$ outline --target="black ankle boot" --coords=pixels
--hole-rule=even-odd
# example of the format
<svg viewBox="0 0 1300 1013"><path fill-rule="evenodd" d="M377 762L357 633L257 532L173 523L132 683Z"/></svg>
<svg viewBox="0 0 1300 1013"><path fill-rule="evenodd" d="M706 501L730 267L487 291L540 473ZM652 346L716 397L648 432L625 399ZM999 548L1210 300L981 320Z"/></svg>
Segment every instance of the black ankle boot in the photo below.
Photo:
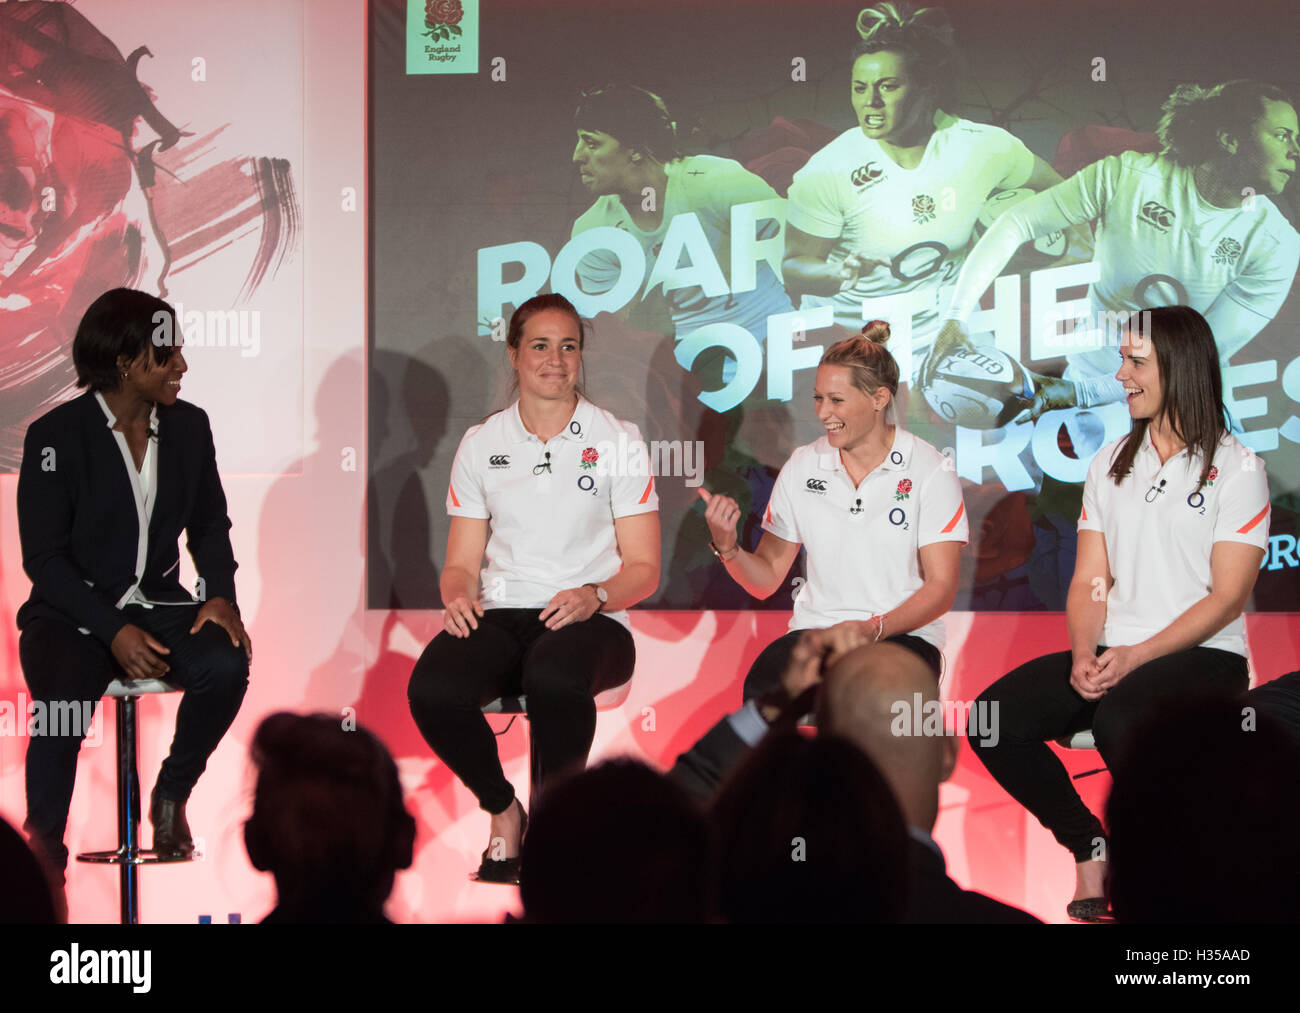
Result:
<svg viewBox="0 0 1300 1013"><path fill-rule="evenodd" d="M194 853L194 845L190 829L187 822L185 810L186 803L172 801L161 797L156 786L151 796L149 812L150 821L153 827L153 850L160 856L178 858L188 858Z"/></svg>

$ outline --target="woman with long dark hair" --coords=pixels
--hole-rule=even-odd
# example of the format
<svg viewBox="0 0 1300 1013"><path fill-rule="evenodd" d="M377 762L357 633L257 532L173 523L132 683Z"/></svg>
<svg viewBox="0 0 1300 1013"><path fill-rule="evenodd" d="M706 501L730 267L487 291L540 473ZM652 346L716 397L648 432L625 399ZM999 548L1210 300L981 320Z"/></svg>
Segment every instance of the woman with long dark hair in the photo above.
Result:
<svg viewBox="0 0 1300 1013"><path fill-rule="evenodd" d="M507 337L509 361L517 377L518 400L465 433L453 464L447 497L450 528L441 584L445 629L428 645L411 674L408 696L415 723L438 757L469 787L491 819L491 842L484 852L477 878L495 882L518 882L519 846L528 819L501 767L494 736L480 708L496 697L525 694L533 741L544 778L585 762L595 734L595 694L630 680L636 655L626 610L654 592L659 582L659 506L646 450L636 427L591 404L579 391L585 324L565 297L548 293L526 301L512 314Z"/></svg>
<svg viewBox="0 0 1300 1013"><path fill-rule="evenodd" d="M1133 427L1128 435L1102 448L1092 462L1085 482L1075 570L1066 604L1071 649L1029 661L987 688L977 705L998 708L998 737L967 736L977 755L1001 785L1036 816L1076 858L1078 884L1067 914L1078 920L1103 920L1109 916L1104 894L1106 836L1101 824L1082 802L1065 769L1046 744L1049 740L1089 728L1106 763L1113 763L1137 722L1167 700L1201 694L1237 696L1247 689L1248 667L1242 612L1250 596L1268 539L1269 489L1262 462L1227 431L1217 348L1206 319L1187 306L1152 309L1146 333L1126 333L1117 379L1125 389Z"/></svg>

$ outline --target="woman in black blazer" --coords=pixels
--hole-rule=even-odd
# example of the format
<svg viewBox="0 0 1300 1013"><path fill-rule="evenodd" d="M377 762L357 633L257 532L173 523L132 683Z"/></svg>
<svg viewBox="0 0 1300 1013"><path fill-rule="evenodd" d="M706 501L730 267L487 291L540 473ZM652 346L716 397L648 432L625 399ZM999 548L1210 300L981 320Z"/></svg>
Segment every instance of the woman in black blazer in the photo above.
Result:
<svg viewBox="0 0 1300 1013"><path fill-rule="evenodd" d="M156 852L181 857L194 851L184 806L208 759L236 715L246 690L251 644L236 607L230 528L208 418L201 409L178 398L186 366L174 309L159 298L129 289L114 289L95 300L81 319L72 348L79 385L89 390L32 422L26 434L17 498L23 564L34 588L18 612L20 659L31 696L47 715L66 717L29 739L26 768L28 814L25 829L58 873L67 866L63 840L84 725L112 678L164 678L184 688L171 750L161 769L149 806ZM183 529L200 579L195 597L180 586L178 540Z"/></svg>

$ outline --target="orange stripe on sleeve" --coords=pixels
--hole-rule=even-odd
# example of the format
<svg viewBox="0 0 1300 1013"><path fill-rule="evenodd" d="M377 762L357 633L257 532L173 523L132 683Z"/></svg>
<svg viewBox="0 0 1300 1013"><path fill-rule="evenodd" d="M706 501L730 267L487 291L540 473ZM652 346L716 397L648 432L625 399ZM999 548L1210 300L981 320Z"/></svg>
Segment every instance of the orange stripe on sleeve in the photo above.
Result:
<svg viewBox="0 0 1300 1013"><path fill-rule="evenodd" d="M959 504L959 508L945 527L941 529L941 533L949 533L954 529L964 512L964 501Z"/></svg>
<svg viewBox="0 0 1300 1013"><path fill-rule="evenodd" d="M653 490L654 479L651 475L642 496L639 501L639 504L645 504L647 501Z"/></svg>
<svg viewBox="0 0 1300 1013"><path fill-rule="evenodd" d="M765 519L768 524L772 523L772 518L770 504L767 507L766 512Z"/></svg>
<svg viewBox="0 0 1300 1013"><path fill-rule="evenodd" d="M449 482L449 495L452 501L453 506L457 507L461 506L455 494L453 485Z"/></svg>
<svg viewBox="0 0 1300 1013"><path fill-rule="evenodd" d="M1082 508L1082 515L1081 520L1085 521L1089 520L1086 512L1086 506Z"/></svg>
<svg viewBox="0 0 1300 1013"><path fill-rule="evenodd" d="M1270 505L1266 504L1262 510L1252 519L1236 531L1242 534L1247 533L1259 524L1267 515L1270 509Z"/></svg>

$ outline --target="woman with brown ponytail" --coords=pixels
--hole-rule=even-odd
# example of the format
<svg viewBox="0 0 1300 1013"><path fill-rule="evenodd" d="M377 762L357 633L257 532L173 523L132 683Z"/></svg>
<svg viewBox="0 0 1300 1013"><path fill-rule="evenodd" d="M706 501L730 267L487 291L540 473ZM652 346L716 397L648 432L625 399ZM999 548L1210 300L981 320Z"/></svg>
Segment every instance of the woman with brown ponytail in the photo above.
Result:
<svg viewBox="0 0 1300 1013"><path fill-rule="evenodd" d="M890 640L919 654L939 677L942 669L943 617L953 604L958 581L960 548L967 540L968 530L960 484L947 459L932 446L894 423L893 401L899 382L899 367L885 347L891 329L882 321L871 321L860 333L825 350L816 375L813 404L826 435L795 451L780 473L763 518L764 535L752 553L740 545L735 528L742 512L734 500L702 491L714 551L731 576L754 597L766 598L781 586L801 546L807 547L807 580L798 589L789 633L765 648L744 681L746 701L776 688L801 632L852 623L868 641Z"/></svg>
<svg viewBox="0 0 1300 1013"><path fill-rule="evenodd" d="M998 715L999 735L986 739L968 732L971 747L993 777L1075 856L1077 887L1066 914L1077 921L1111 921L1106 889L1108 843L1102 824L1081 800L1066 769L1046 743L1089 728L1109 768L1140 740L1142 721L1173 703L1201 697L1230 699L1246 691L1249 680L1244 615L1268 543L1270 500L1264 465L1227 431L1215 337L1203 316L1187 306L1150 310L1150 333L1125 332L1115 376L1124 389L1132 424L1130 433L1102 448L1092 460L1084 487L1075 570L1067 601L1069 649L1027 661L987 688L974 707Z"/></svg>

